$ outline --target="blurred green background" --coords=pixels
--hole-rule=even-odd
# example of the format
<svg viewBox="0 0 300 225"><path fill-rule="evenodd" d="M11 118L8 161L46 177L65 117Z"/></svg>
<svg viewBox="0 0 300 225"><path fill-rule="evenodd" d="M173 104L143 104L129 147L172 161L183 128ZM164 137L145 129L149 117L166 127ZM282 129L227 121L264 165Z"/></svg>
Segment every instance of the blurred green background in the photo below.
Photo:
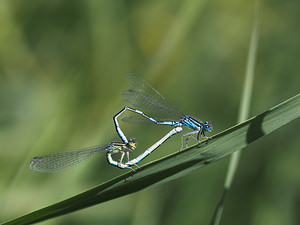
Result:
<svg viewBox="0 0 300 225"><path fill-rule="evenodd" d="M42 174L29 169L30 159L37 155L70 150L119 140L114 128L112 116L127 104L122 98L121 93L128 88L124 75L129 72L138 73L185 113L203 120L211 120L214 126L213 135L236 123L254 14L254 1L198 1L194 0L184 1L175 0L153 1L39 1L1 0L0 8L0 223L65 199L93 187L125 172L107 164L104 153L78 167L54 174ZM299 119L250 146L243 152L237 175L227 199L221 224L232 224L281 225L300 224L300 177L299 168L300 152ZM130 224L139 225L208 224L221 194L228 164L227 158L170 183L159 185L125 197L40 223L46 225L67 224ZM296 0L279 1L264 1L264 10L259 45L251 111L251 117L299 93L300 80L299 72L300 46L300 2ZM121 123L128 137L135 136L138 142L137 154L144 150L165 134L171 128ZM140 165L159 158L180 149L180 134L167 142Z"/></svg>

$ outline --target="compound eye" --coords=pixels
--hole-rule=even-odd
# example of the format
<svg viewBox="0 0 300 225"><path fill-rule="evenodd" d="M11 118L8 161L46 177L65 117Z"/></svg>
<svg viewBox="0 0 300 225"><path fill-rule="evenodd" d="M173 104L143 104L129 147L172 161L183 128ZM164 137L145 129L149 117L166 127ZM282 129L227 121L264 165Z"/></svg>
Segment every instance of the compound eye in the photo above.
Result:
<svg viewBox="0 0 300 225"><path fill-rule="evenodd" d="M129 142L133 143L137 143L136 142L134 138L131 138L130 137Z"/></svg>

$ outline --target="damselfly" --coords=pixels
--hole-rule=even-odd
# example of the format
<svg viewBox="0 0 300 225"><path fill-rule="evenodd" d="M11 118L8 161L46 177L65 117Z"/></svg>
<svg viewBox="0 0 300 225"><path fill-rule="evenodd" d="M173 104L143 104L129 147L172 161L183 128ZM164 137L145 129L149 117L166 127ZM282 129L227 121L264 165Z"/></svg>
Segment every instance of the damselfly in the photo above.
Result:
<svg viewBox="0 0 300 225"><path fill-rule="evenodd" d="M108 144L104 145L94 146L78 150L73 151L47 155L34 157L31 161L30 168L37 171L46 173L57 172L67 168L76 166L86 160L98 153L102 152L106 152L107 159L110 164L118 167L123 169L123 160L125 153L129 162L129 153L133 151L136 147L136 142L134 138L130 138L128 142L124 143L118 142L112 142ZM121 153L121 157L119 161L115 161L112 156Z"/></svg>
<svg viewBox="0 0 300 225"><path fill-rule="evenodd" d="M106 145L96 146L86 148L74 151L60 153L34 157L31 161L30 168L37 171L46 173L57 172L65 169L71 167L75 166L86 160L97 153L106 152L107 159L110 164L122 169L129 168L134 165L138 167L139 162L146 157L173 135L182 131L182 127L175 127L162 138L137 157L131 160L129 158L129 153L133 151L136 147L136 140L131 137L127 143L115 142L110 143ZM112 156L117 154L120 153L121 157L119 161L114 160ZM127 162L123 164L123 159L126 153L127 158Z"/></svg>
<svg viewBox="0 0 300 225"><path fill-rule="evenodd" d="M173 105L166 100L163 96L150 85L140 77L133 73L127 75L126 79L131 88L130 90L123 92L123 96L125 100L126 100L134 106L139 109L139 110L126 106L118 113L114 117L115 126L118 134L125 143L127 142L127 139L120 127L117 119L121 114L127 110L134 112L141 115L150 121L156 124L168 125L176 127L181 127L185 126L193 130L193 131L187 133L182 136L182 149L183 147L183 138L187 136L186 141L186 147L188 141L191 137L199 141L200 137L208 137L204 135L206 131L211 132L212 130L212 124L208 121L202 122L197 120L192 117L185 115ZM153 114L158 115L169 117L171 118L166 119L156 119L144 113L143 111ZM128 122L136 122L139 120L128 117L124 119ZM197 133L197 137L192 136Z"/></svg>
<svg viewBox="0 0 300 225"><path fill-rule="evenodd" d="M174 128L162 138L154 144L141 154L140 155L124 164L121 162L117 162L113 161L117 164L112 164L114 165L124 169L125 168L131 167L133 165L138 166L137 164L151 153L161 145L173 135L182 131L182 127L176 127ZM110 159L111 155L108 155L108 161L110 161Z"/></svg>

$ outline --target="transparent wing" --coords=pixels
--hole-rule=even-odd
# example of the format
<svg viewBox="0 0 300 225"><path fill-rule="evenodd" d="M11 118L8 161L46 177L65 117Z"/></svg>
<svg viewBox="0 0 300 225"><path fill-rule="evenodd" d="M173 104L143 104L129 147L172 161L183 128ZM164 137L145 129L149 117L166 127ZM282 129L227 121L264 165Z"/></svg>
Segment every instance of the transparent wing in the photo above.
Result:
<svg viewBox="0 0 300 225"><path fill-rule="evenodd" d="M170 103L157 91L150 85L140 77L133 73L131 73L126 76L126 79L132 90L128 90L123 93L124 100L126 100L138 109L151 113L158 115L162 115L175 116L181 118L185 115L179 111L174 105Z"/></svg>
<svg viewBox="0 0 300 225"><path fill-rule="evenodd" d="M131 123L153 123L153 122L146 118L141 116L128 116L130 117L126 117L122 118L123 123L124 122Z"/></svg>
<svg viewBox="0 0 300 225"><path fill-rule="evenodd" d="M131 123L143 123L154 124L153 122L146 118L141 116L130 116L122 118L123 123L124 122ZM173 121L169 119L155 118L159 121L162 122L166 121L168 122Z"/></svg>
<svg viewBox="0 0 300 225"><path fill-rule="evenodd" d="M108 151L111 146L111 144L106 145L96 146L95 146L82 149L74 151L60 153L34 157L31 161L30 166L31 169L37 171L46 173L57 172L64 169L76 166L77 165L86 160L97 153L101 152Z"/></svg>

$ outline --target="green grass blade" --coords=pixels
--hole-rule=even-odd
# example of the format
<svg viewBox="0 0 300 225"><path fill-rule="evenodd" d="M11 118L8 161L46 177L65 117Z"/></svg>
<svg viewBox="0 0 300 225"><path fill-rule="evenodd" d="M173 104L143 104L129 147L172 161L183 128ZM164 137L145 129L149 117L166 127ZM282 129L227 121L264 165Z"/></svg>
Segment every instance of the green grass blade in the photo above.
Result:
<svg viewBox="0 0 300 225"><path fill-rule="evenodd" d="M193 146L183 151L175 153L154 162L148 164L144 166L136 172L129 172L111 180L97 187L58 203L49 206L10 221L3 224L16 224L20 225L38 222L72 212L104 202L139 191L150 186L176 179L196 169L214 162L228 155L245 147L254 141L268 134L300 116L300 94L295 96L271 109L242 123L232 127L214 136L210 139Z"/></svg>
<svg viewBox="0 0 300 225"><path fill-rule="evenodd" d="M263 0L257 0L256 3L255 16L255 20L252 32L249 51L245 76L245 81L241 100L238 119L238 124L244 121L249 118L250 105L252 93L254 76L255 65L259 38L259 32L262 18L263 8ZM229 189L232 183L233 178L236 171L240 152L235 152L231 157L230 164L227 175L225 183L224 188Z"/></svg>
<svg viewBox="0 0 300 225"><path fill-rule="evenodd" d="M239 110L238 123L245 121L249 116L250 106L252 94L254 75L258 44L259 40L259 34L263 11L263 0L257 0L256 3L254 19L254 23L251 36L249 51L246 70L245 76L245 80ZM223 210L225 198L231 186L232 182L237 170L241 153L241 151L237 151L231 155L229 164L224 185L223 193L217 206L211 222L210 224L215 225L221 224L220 222Z"/></svg>

